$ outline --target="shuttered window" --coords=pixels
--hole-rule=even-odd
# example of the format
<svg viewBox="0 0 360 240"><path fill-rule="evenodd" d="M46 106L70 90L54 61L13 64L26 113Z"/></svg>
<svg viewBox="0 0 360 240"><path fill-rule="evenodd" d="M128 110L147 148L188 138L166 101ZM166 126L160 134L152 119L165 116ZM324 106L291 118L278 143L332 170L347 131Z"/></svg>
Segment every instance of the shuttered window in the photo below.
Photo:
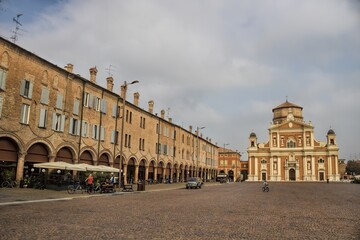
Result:
<svg viewBox="0 0 360 240"><path fill-rule="evenodd" d="M46 128L47 114L47 109L41 108L43 109L40 109L39 125L37 125L41 128Z"/></svg>
<svg viewBox="0 0 360 240"><path fill-rule="evenodd" d="M49 99L49 89L47 87L43 87L42 90L40 102L43 104L48 105Z"/></svg>

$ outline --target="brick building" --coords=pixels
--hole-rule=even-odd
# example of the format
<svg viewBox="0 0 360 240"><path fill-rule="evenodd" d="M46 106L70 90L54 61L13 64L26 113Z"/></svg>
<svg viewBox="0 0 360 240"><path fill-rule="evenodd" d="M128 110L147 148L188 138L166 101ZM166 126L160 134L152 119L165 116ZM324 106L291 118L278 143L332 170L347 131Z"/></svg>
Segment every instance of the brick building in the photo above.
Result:
<svg viewBox="0 0 360 240"><path fill-rule="evenodd" d="M248 162L246 161L242 161L241 158L241 153L230 149L226 149L225 147L223 148L219 148L219 162L218 167L219 175L227 175L230 181L236 181L245 180L247 176L248 172Z"/></svg>
<svg viewBox="0 0 360 240"><path fill-rule="evenodd" d="M339 149L337 145L335 132L331 129L327 133L327 142L316 141L314 134L314 128L311 122L307 123L303 121L302 110L303 108L287 101L273 109L273 120L269 129L269 139L267 143L258 143L256 134L252 132L249 137L248 157L249 165L249 181L256 181L265 180L274 181L323 181L328 179L331 181L339 181L338 154Z"/></svg>
<svg viewBox="0 0 360 240"><path fill-rule="evenodd" d="M123 119L121 110L127 83L123 85L120 95L113 91L114 79L108 76L106 88L99 86L96 79L97 71L96 67L90 68L90 81L73 72L74 65L69 64L63 69L32 53L0 37L0 157L1 169L13 170L17 181L23 179L25 170L31 169L34 163L61 161L72 163L85 163L93 165L105 165L120 168L121 161L124 182L153 179L163 183L167 178L171 181L184 181L190 176L199 176L209 180L217 175L218 147L207 138L204 138L191 128L185 129L173 123L171 119L165 119L165 111L161 111L160 116L153 113L154 101L148 101L148 111L142 109L138 106L140 94L135 92L133 103L126 101ZM123 131L123 149L119 148ZM122 151L122 161L119 160Z"/></svg>

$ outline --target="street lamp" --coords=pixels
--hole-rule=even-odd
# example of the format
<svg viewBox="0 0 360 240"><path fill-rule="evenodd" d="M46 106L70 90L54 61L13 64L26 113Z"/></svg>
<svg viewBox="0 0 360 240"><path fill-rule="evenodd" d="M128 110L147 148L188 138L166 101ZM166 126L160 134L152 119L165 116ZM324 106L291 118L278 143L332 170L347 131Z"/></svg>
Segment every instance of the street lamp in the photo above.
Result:
<svg viewBox="0 0 360 240"><path fill-rule="evenodd" d="M196 177L198 174L198 169L200 150L199 134L199 130L206 128L204 127L197 127L197 157L196 172Z"/></svg>
<svg viewBox="0 0 360 240"><path fill-rule="evenodd" d="M126 94L128 85L131 85L140 82L137 80L135 80L130 83L127 83L125 80L124 83L121 87L123 89L122 104L122 124L120 138L121 136L120 143L120 155L119 172L119 191L120 191L122 183L122 166L123 148L123 142L124 128L125 114L126 98Z"/></svg>

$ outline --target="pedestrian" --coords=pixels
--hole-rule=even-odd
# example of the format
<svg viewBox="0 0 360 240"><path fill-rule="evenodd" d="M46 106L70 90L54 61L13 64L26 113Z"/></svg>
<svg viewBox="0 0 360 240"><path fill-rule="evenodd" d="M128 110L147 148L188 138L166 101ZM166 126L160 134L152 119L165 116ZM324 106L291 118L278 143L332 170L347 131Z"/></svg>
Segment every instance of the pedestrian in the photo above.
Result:
<svg viewBox="0 0 360 240"><path fill-rule="evenodd" d="M93 188L93 179L92 174L89 174L88 178L85 179L86 184L87 182L88 191L92 192Z"/></svg>
<svg viewBox="0 0 360 240"><path fill-rule="evenodd" d="M113 173L111 174L110 183L113 185L115 182L115 177Z"/></svg>

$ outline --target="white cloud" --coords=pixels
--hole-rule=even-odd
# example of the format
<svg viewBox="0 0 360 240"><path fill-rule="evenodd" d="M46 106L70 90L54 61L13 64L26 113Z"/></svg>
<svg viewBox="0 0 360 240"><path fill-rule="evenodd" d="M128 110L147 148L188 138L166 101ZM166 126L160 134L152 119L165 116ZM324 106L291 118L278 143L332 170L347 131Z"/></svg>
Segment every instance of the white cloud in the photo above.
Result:
<svg viewBox="0 0 360 240"><path fill-rule="evenodd" d="M35 21L24 24L27 32L22 35L18 44L61 67L72 62L75 66L74 71L88 78L88 69L94 66L98 67L98 84L105 87L106 71L110 64L114 66L115 92L124 81L139 80L139 84L131 86L128 97L132 102L132 92L140 91L140 105L146 110L148 100L155 100L155 111L171 108L169 116L180 125L207 125L204 134L221 144L227 142L233 148L245 152L248 142L248 134L254 129L260 141L267 141L267 129L272 118L272 109L283 102L288 95L290 101L304 107L304 118L313 122L321 140L331 124L338 135L343 157L359 149L356 138L360 113L358 101L359 84L360 50L359 42L360 38L359 4L354 1L308 0L298 1L187 1L90 1L71 0L59 1L48 10L34 13Z"/></svg>

